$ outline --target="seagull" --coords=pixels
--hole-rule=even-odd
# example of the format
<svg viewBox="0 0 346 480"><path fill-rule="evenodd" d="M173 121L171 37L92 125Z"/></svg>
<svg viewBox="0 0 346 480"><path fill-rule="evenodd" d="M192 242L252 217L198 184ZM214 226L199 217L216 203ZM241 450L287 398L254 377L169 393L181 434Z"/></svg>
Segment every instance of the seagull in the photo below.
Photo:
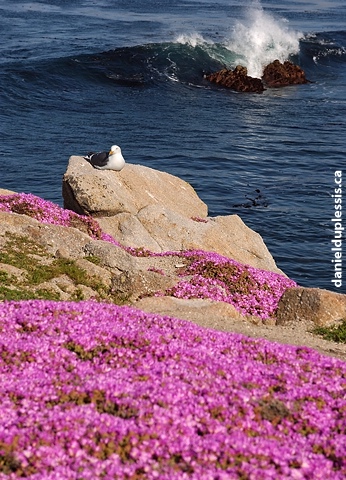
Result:
<svg viewBox="0 0 346 480"><path fill-rule="evenodd" d="M110 151L108 152L89 153L84 157L94 168L103 170L107 169L119 171L124 167L125 161L122 155L121 148L117 145L113 145Z"/></svg>

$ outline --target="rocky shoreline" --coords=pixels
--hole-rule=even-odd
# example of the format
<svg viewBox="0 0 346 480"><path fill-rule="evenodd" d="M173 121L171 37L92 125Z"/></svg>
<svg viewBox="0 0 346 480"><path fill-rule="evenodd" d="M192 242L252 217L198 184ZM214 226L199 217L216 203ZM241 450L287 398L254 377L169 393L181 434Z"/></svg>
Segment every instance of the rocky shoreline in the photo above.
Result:
<svg viewBox="0 0 346 480"><path fill-rule="evenodd" d="M207 208L190 185L174 176L138 165L127 164L121 172L97 171L81 157L72 156L63 180L64 209L34 196L0 190L0 243L1 251L0 272L7 294L19 297L25 293L28 298L41 298L40 295L51 295L50 299L65 300L86 300L91 299L133 306L144 311L189 320L202 326L219 330L236 332L277 342L311 347L325 354L346 359L346 345L324 340L311 332L316 325L336 325L346 318L346 296L324 290L299 287L279 270L261 237L245 225L237 215L209 218Z"/></svg>

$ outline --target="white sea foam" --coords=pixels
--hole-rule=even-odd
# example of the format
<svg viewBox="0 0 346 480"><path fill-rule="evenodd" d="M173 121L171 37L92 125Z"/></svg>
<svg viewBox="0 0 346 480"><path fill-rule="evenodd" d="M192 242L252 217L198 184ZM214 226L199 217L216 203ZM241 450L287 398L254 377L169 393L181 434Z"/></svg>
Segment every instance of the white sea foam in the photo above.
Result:
<svg viewBox="0 0 346 480"><path fill-rule="evenodd" d="M184 34L179 34L175 40L176 43L191 45L189 46L195 47L198 45L202 45L206 43L208 43L207 42L202 35L196 32L192 32L194 33Z"/></svg>
<svg viewBox="0 0 346 480"><path fill-rule="evenodd" d="M261 77L265 66L276 59L282 62L288 59L290 55L299 53L299 40L303 35L302 33L289 29L287 21L283 19L274 17L264 11L259 2L255 0L252 7L248 9L246 21L238 22L233 29L232 35L226 46L240 57L239 62L248 68L248 75L255 77Z"/></svg>

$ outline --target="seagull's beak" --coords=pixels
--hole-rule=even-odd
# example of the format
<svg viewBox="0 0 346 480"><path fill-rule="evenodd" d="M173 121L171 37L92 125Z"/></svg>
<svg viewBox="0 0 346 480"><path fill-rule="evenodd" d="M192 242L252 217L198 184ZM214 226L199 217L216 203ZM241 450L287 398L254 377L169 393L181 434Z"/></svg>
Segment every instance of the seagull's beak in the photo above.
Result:
<svg viewBox="0 0 346 480"><path fill-rule="evenodd" d="M109 152L109 155L113 155L114 153L111 149Z"/></svg>

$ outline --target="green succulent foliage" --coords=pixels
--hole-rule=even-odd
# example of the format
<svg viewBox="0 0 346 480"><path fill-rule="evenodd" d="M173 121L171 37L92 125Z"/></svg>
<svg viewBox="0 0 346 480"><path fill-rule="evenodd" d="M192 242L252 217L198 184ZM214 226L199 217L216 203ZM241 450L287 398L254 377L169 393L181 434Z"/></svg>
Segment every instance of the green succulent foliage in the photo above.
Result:
<svg viewBox="0 0 346 480"><path fill-rule="evenodd" d="M313 333L321 336L327 340L336 342L341 343L346 343L346 319L343 319L341 323L339 325L335 325L330 327L318 327L313 330Z"/></svg>
<svg viewBox="0 0 346 480"><path fill-rule="evenodd" d="M59 294L48 289L39 288L40 284L48 282L54 278L64 275L68 276L75 285L84 285L91 288L97 292L98 296L102 299L106 298L108 294L108 288L97 279L89 275L87 271L81 268L72 260L61 258L56 258L46 252L42 246L26 237L12 234L8 234L6 244L0 249L0 300L26 300L31 299L60 300ZM20 269L23 274L21 278L7 272L1 268L1 264L8 265ZM76 290L73 300L83 300L83 293L79 286ZM85 258L96 265L98 261L96 257L88 258Z"/></svg>

